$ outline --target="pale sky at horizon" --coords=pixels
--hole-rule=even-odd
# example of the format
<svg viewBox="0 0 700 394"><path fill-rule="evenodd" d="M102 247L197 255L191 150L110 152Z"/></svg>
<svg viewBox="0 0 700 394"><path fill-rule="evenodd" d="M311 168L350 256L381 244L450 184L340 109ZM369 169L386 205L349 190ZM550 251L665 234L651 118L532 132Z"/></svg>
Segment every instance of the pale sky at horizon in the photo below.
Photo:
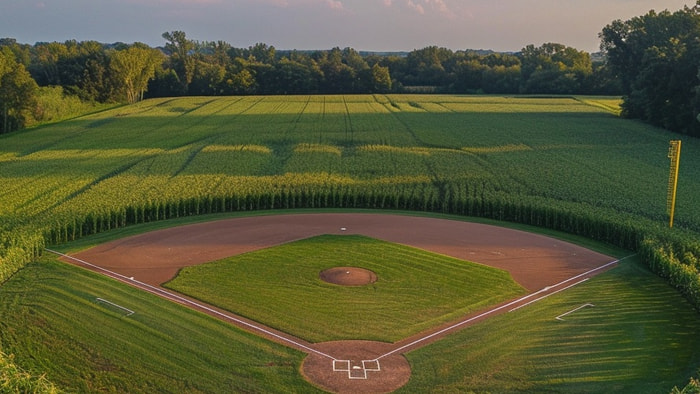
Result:
<svg viewBox="0 0 700 394"><path fill-rule="evenodd" d="M518 51L529 44L540 45L547 42L555 42L590 52L598 51L599 43L598 34L604 26L617 19L625 20L642 15L652 9L675 11L696 4L694 0L280 0L0 0L0 38L9 37L28 44L46 41L93 40L105 43L122 42L142 42L152 46L162 46L165 42L161 36L163 32L181 30L191 39L201 41L225 41L236 47L248 47L260 42L282 49L323 49L351 47L357 50L378 51L408 51L432 45L454 49L492 49L498 51Z"/></svg>

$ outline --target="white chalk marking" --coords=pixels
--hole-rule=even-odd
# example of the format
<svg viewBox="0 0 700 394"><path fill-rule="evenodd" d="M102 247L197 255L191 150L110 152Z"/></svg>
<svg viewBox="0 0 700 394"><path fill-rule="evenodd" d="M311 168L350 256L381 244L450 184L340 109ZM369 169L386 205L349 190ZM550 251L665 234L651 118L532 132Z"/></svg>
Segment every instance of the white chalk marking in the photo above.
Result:
<svg viewBox="0 0 700 394"><path fill-rule="evenodd" d="M594 305L590 303L586 303L588 304L585 304L572 310L560 315L555 318L557 320L563 321L564 320L562 317L566 316L579 310L586 307L594 307Z"/></svg>
<svg viewBox="0 0 700 394"><path fill-rule="evenodd" d="M335 358L327 354L314 349L261 327L242 320L230 315L221 312L205 305L195 302L183 297L165 290L137 280L133 280L126 276L74 257L55 251L48 249L44 249L49 252L78 262L106 273L113 278L131 282L136 284L143 289L167 299L186 305L193 306L235 322L241 325L263 333L279 340L316 354L335 360Z"/></svg>
<svg viewBox="0 0 700 394"><path fill-rule="evenodd" d="M115 303L109 301L102 298L97 297L96 300L99 302L105 303L110 305L127 312L128 313L124 316L129 316L135 313L134 311L119 305Z"/></svg>

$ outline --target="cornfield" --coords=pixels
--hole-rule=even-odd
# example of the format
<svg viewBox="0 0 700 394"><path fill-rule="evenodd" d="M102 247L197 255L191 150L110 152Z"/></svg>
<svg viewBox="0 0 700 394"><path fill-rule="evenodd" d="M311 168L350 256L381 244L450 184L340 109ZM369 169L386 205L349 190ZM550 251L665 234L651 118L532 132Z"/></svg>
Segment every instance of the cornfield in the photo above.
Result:
<svg viewBox="0 0 700 394"><path fill-rule="evenodd" d="M670 136L657 129L621 119L610 112L611 99L370 95L366 96L291 96L155 99L0 138L0 283L42 251L44 244L57 244L91 234L138 223L202 214L236 211L307 208L360 208L432 211L525 223L573 233L645 253L649 264L700 306L698 270L700 219L699 142L684 141L675 231L665 229L666 147Z"/></svg>

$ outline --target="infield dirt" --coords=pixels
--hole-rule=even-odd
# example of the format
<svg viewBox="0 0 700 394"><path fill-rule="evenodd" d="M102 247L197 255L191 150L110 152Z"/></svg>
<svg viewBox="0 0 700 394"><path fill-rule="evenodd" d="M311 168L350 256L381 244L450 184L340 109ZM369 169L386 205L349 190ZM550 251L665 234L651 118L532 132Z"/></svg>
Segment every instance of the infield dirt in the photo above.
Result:
<svg viewBox="0 0 700 394"><path fill-rule="evenodd" d="M134 236L103 244L71 256L108 270L153 286L158 286L175 276L180 268L217 260L238 254L324 234L358 234L422 249L507 270L515 281L531 292L556 291L557 284L595 269L613 261L611 257L562 241L536 234L489 225L453 220L384 214L320 213L260 216L237 218L181 226ZM359 340L310 344L279 332L280 337L291 338L283 340L257 333L308 353L301 370L306 378L319 387L332 392L390 392L404 385L410 378L410 367L402 354L440 338L479 320L477 313L457 322L453 322L392 344ZM366 274L340 266L339 272L327 273L335 277L345 275L354 280Z"/></svg>

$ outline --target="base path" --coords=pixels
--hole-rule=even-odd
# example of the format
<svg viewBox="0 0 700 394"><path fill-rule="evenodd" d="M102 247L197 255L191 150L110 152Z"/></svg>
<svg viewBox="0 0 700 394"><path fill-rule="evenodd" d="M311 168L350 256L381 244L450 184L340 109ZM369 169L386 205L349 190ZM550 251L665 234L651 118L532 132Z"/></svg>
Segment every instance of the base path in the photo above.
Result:
<svg viewBox="0 0 700 394"><path fill-rule="evenodd" d="M358 340L311 344L295 338L284 339L280 342L309 353L301 370L306 378L320 387L333 392L390 392L404 385L410 377L410 367L402 354L440 338L455 330L496 313L504 312L576 283L571 279L581 280L615 259L572 244L536 234L489 225L453 220L385 214L311 213L243 217L175 227L116 240L78 253L65 260L88 262L127 278L156 287L174 277L180 268L213 261L239 254L323 234L359 234L491 266L509 271L515 281L530 291L530 295L495 308L425 332L392 344ZM252 322L243 328L251 330Z"/></svg>

